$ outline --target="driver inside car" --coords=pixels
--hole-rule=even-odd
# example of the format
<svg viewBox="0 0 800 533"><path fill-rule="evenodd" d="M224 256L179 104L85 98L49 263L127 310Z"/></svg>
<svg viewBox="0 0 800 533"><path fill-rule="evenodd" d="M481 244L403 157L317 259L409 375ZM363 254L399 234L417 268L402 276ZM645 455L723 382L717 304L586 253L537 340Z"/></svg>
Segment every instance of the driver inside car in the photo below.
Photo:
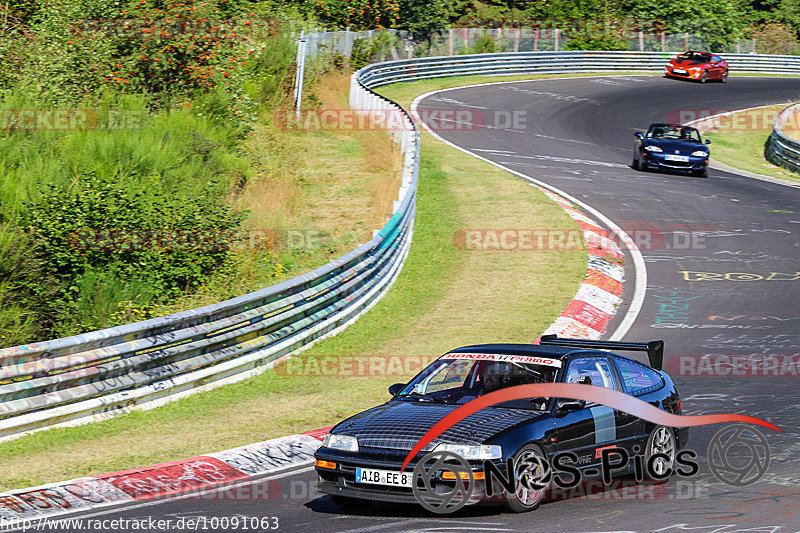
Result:
<svg viewBox="0 0 800 533"><path fill-rule="evenodd" d="M474 387L458 400L458 403L465 403L479 396L493 392L508 385L511 375L511 364L502 362L488 362L481 374L480 381L477 382Z"/></svg>

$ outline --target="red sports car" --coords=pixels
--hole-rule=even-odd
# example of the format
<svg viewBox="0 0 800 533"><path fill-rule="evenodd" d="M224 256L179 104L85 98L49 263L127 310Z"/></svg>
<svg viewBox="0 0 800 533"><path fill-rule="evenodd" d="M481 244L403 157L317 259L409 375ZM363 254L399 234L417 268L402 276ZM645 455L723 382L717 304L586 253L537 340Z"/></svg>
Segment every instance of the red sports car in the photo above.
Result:
<svg viewBox="0 0 800 533"><path fill-rule="evenodd" d="M728 73L728 66L727 62L717 55L711 53L695 51L688 51L679 55L668 63L665 68L665 75L668 77L685 78L700 81L702 84L709 80L717 80L723 83L727 81Z"/></svg>

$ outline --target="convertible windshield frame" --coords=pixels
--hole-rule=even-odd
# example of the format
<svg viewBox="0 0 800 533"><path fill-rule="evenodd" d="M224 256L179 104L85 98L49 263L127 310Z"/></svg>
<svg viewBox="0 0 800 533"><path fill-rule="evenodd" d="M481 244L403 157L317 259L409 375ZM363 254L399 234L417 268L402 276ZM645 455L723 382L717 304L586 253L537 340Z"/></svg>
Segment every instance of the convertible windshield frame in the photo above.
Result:
<svg viewBox="0 0 800 533"><path fill-rule="evenodd" d="M652 139L677 140L698 143L702 143L700 135L698 130L694 128L683 126L660 125L651 127L646 134L646 139Z"/></svg>

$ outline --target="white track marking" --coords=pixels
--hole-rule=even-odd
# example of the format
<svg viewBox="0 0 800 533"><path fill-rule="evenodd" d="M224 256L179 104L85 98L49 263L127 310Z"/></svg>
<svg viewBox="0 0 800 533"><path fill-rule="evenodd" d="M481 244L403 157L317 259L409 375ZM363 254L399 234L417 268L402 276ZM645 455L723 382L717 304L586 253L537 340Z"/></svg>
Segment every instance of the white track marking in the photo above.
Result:
<svg viewBox="0 0 800 533"><path fill-rule="evenodd" d="M631 238L614 222L598 210L557 188L546 183L483 157L457 145L445 139L432 130L418 118L417 107L423 99L438 93L460 89L502 84L510 82L492 82L488 83L471 85L454 88L432 91L416 97L410 107L411 114L425 130L439 140L456 149L508 172L514 175L548 190L552 191L592 214L620 237L628 250L633 260L635 272L635 285L633 297L629 307L623 319L609 340L619 340L623 338L635 321L643 305L647 287L647 269L642 253ZM523 83L532 83L557 79L576 79L575 78L551 78L547 80L528 80Z"/></svg>

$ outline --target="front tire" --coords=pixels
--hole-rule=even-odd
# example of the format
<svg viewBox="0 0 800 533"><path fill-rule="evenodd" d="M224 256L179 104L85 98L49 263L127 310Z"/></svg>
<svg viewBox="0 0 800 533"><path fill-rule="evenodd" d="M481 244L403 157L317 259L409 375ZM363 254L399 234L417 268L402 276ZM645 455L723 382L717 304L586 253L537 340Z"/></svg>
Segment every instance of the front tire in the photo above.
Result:
<svg viewBox="0 0 800 533"><path fill-rule="evenodd" d="M524 485L523 481L550 481L542 478L551 473L549 467L545 473L536 464L547 464L546 455L538 445L530 444L520 449L514 456L514 465L515 493L511 495L504 505L507 510L516 513L528 512L537 509L543 499L547 488L532 490ZM533 469L524 467L533 465ZM523 468L520 475L519 466Z"/></svg>
<svg viewBox="0 0 800 533"><path fill-rule="evenodd" d="M722 83L726 83L728 78L728 69L726 69L722 75L719 81Z"/></svg>
<svg viewBox="0 0 800 533"><path fill-rule="evenodd" d="M671 428L663 426L656 426L651 432L648 438L645 455L645 465L648 478L655 484L665 484L668 478L661 478L650 476L649 474L651 470L646 466L650 464L651 458L657 454L663 454L669 456L669 460L659 457L653 460L652 471L657 474L662 475L669 469L674 469L677 450L677 444L674 432Z"/></svg>
<svg viewBox="0 0 800 533"><path fill-rule="evenodd" d="M705 69L701 74L700 81L700 83L705 84L708 80L708 73Z"/></svg>

